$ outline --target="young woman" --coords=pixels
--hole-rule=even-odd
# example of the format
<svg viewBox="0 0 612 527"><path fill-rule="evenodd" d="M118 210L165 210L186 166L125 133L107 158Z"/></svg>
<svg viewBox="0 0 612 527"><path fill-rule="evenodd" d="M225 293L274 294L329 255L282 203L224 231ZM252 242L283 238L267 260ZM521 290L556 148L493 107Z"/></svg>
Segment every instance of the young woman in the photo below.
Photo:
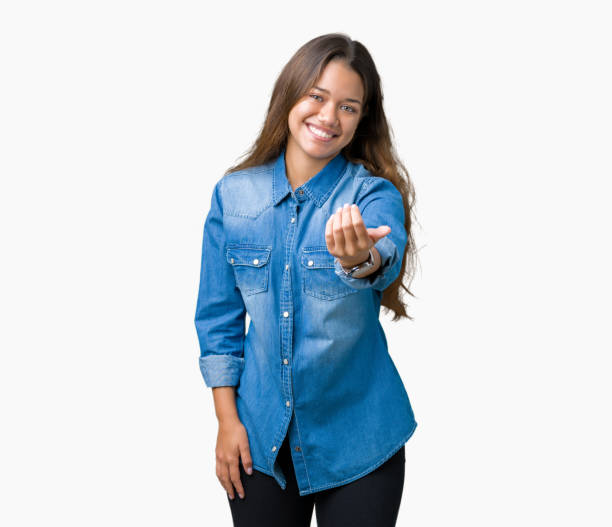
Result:
<svg viewBox="0 0 612 527"><path fill-rule="evenodd" d="M405 168L396 158L384 109L379 75L367 48L342 33L314 37L294 54L276 81L263 128L245 160L227 171L216 183L204 229L201 273L195 320L201 351L200 367L206 385L212 389L219 426L216 450L216 474L227 495L235 526L309 526L315 508L319 527L395 526L404 484L405 445L417 426L406 390L389 354L379 315L381 305L395 314L393 320L408 316L400 296L400 287L413 296L402 280L412 278L415 249L411 231L414 191ZM246 313L251 321L245 335Z"/></svg>

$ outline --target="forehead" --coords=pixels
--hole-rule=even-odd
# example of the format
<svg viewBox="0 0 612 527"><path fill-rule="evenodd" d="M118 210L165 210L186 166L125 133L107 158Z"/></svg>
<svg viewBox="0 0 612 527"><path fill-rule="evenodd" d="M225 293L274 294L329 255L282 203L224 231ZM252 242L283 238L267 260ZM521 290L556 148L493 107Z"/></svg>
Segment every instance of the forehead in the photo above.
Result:
<svg viewBox="0 0 612 527"><path fill-rule="evenodd" d="M314 85L329 91L333 95L344 98L347 97L362 100L364 92L363 84L361 78L357 72L356 72L342 61L338 60L332 60L326 66Z"/></svg>

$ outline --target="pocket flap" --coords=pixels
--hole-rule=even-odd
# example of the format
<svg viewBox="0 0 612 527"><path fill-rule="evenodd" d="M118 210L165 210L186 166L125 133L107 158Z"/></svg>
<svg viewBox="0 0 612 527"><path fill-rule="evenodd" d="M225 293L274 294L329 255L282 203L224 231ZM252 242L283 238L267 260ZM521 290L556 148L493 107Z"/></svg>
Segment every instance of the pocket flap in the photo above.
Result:
<svg viewBox="0 0 612 527"><path fill-rule="evenodd" d="M271 248L267 247L241 246L231 246L226 248L226 256L227 262L233 265L244 265L256 267L260 267L267 264L271 253Z"/></svg>
<svg viewBox="0 0 612 527"><path fill-rule="evenodd" d="M304 248L301 260L302 265L308 269L327 268L334 268L334 256L330 254L326 246L321 248Z"/></svg>

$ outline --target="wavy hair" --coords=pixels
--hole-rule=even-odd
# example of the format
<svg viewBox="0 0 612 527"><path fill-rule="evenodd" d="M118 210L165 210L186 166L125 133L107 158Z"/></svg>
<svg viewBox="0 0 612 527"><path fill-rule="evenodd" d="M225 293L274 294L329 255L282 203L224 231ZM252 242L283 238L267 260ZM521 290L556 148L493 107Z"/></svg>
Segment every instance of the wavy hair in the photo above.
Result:
<svg viewBox="0 0 612 527"><path fill-rule="evenodd" d="M224 175L250 167L258 166L276 159L286 147L289 135L288 116L294 105L313 87L327 65L333 59L341 59L361 77L364 87L364 102L362 115L351 142L342 149L343 155L351 162L361 164L374 175L391 181L402 195L405 213L404 225L408 236L399 276L384 290L381 303L386 312L393 311L392 321L396 321L403 317L413 320L406 310L406 305L403 300L403 291L414 297L409 288L415 273L416 249L412 229L414 218L415 191L407 170L398 157L392 139L392 132L383 108L383 96L380 78L371 55L364 45L343 33L329 33L312 39L300 47L283 68L275 83L264 122L256 140L249 150L243 155L245 159L227 170Z"/></svg>

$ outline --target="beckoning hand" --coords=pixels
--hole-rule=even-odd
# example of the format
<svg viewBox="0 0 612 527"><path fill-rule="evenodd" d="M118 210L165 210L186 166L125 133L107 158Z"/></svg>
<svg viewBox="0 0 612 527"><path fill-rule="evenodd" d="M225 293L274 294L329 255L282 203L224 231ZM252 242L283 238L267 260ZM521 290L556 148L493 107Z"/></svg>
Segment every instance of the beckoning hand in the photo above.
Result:
<svg viewBox="0 0 612 527"><path fill-rule="evenodd" d="M374 246L377 241L391 232L391 228L386 224L375 228L366 228L357 205L345 203L343 207L339 207L335 213L331 215L326 224L325 237L328 251L337 258L342 266L348 268L361 263L367 260L370 248ZM376 257L380 258L379 254L375 254L375 262ZM371 252L377 253L375 248Z"/></svg>

